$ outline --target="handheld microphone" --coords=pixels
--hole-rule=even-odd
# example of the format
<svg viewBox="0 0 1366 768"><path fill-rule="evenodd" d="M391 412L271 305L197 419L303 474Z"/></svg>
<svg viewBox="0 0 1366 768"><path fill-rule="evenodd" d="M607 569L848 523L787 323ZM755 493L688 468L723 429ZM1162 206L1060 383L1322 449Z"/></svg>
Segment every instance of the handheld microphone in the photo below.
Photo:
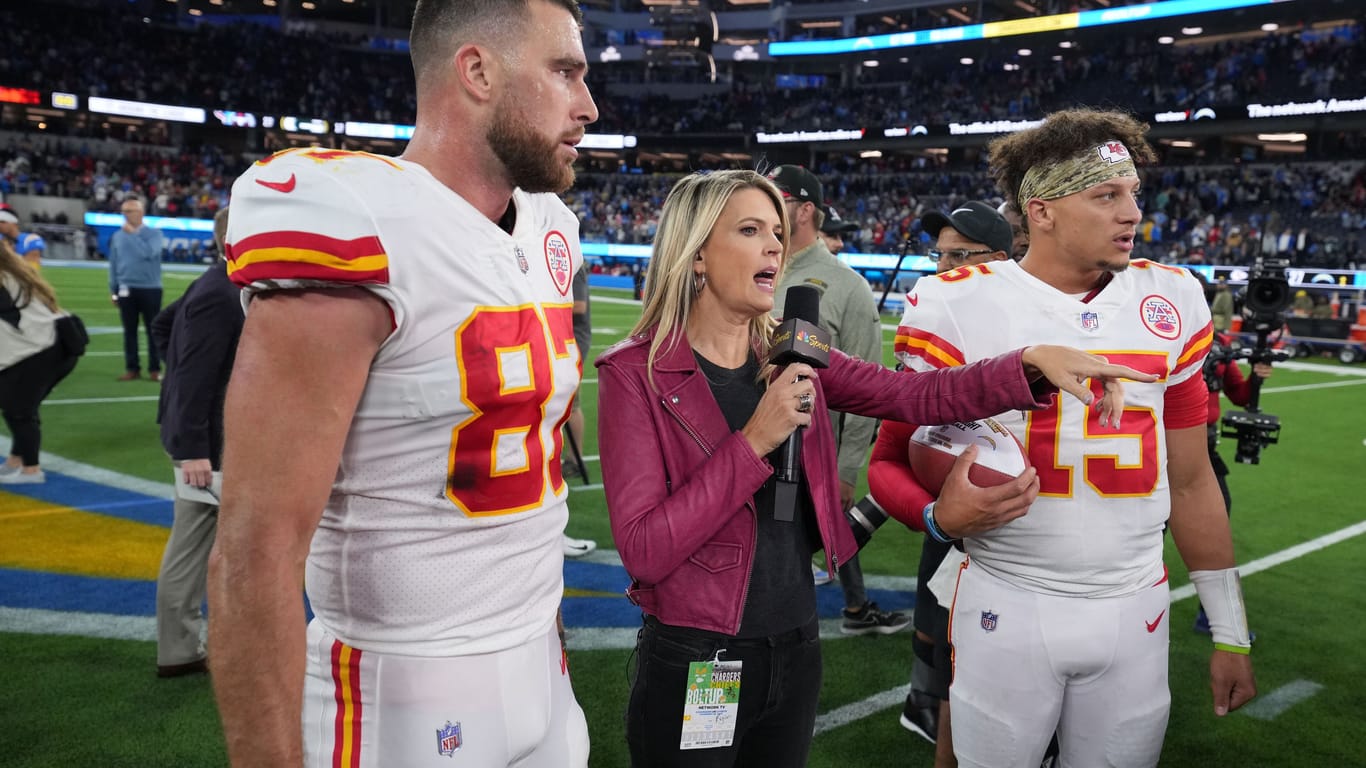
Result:
<svg viewBox="0 0 1366 768"><path fill-rule="evenodd" d="M779 366L800 362L815 368L825 368L829 366L830 335L818 325L819 317L820 291L808 284L789 287L785 298L784 319L774 333L769 362ZM791 521L794 515L798 485L800 481L800 461L802 434L799 428L779 447L775 471L775 520Z"/></svg>

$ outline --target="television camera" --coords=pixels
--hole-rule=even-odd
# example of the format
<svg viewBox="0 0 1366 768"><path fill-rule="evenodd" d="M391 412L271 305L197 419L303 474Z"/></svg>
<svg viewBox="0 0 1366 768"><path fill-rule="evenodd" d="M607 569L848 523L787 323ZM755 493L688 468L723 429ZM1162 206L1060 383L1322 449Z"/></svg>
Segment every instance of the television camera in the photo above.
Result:
<svg viewBox="0 0 1366 768"><path fill-rule="evenodd" d="M1223 388L1219 371L1222 365L1245 359L1254 364L1285 361L1289 356L1288 352L1271 348L1268 342L1269 335L1283 326L1285 313L1294 300L1286 274L1287 260L1258 258L1249 274L1243 309L1245 330L1255 333L1256 339L1252 346L1220 344L1216 338L1206 358L1204 369L1205 382L1212 393ZM1244 411L1227 411L1222 418L1222 436L1237 439L1235 461L1246 464L1258 464L1263 447L1278 442L1280 427L1279 417L1261 411L1258 404L1262 378L1253 376L1249 382L1250 396Z"/></svg>

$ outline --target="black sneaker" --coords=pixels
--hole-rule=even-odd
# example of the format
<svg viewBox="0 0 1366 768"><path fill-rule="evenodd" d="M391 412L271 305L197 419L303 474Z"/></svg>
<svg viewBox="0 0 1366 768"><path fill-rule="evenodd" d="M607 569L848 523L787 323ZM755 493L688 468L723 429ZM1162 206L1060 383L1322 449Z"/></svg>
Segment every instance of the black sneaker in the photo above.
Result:
<svg viewBox="0 0 1366 768"><path fill-rule="evenodd" d="M881 611L875 602L869 601L859 611L852 613L844 608L841 632L846 635L891 634L898 632L910 624L910 619L905 613Z"/></svg>
<svg viewBox="0 0 1366 768"><path fill-rule="evenodd" d="M921 705L914 692L907 696L900 718L900 724L909 731L922 737L932 744L937 743L937 734L939 719L939 708L938 701L933 699L926 699L931 703L927 706Z"/></svg>

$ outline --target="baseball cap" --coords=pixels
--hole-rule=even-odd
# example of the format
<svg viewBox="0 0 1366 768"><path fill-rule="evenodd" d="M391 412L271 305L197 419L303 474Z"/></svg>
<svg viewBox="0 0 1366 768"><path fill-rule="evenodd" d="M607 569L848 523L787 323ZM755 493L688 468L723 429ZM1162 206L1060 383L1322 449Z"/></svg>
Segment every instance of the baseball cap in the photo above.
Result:
<svg viewBox="0 0 1366 768"><path fill-rule="evenodd" d="M821 228L822 232L829 235L841 235L856 231L860 228L855 222L849 221L842 218L833 206L825 206L824 209L826 216Z"/></svg>
<svg viewBox="0 0 1366 768"><path fill-rule="evenodd" d="M803 167L795 165L780 165L770 173L769 177L784 195L784 197L812 203L822 210L826 210L823 200L823 188L821 183L815 175Z"/></svg>
<svg viewBox="0 0 1366 768"><path fill-rule="evenodd" d="M1010 225L994 207L980 201L969 201L947 214L937 211L925 214L922 218L922 226L927 233L936 238L945 226L951 227L964 236L995 250L1005 251L1008 255L1012 249L1013 234Z"/></svg>

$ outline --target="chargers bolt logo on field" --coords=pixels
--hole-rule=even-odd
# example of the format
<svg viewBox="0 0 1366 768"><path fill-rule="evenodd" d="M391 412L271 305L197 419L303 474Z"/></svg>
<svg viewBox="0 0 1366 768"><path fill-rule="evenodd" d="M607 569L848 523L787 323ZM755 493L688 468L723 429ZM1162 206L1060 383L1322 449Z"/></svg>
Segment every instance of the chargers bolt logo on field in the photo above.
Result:
<svg viewBox="0 0 1366 768"><path fill-rule="evenodd" d="M993 631L997 628L998 620L998 614L985 610L981 612L981 626L984 630L989 632Z"/></svg>
<svg viewBox="0 0 1366 768"><path fill-rule="evenodd" d="M1180 335L1181 325L1179 313L1171 302L1159 295L1151 295L1144 298L1140 305L1141 320L1147 329L1155 335L1166 340L1174 340Z"/></svg>
<svg viewBox="0 0 1366 768"><path fill-rule="evenodd" d="M568 294L572 277L570 251L566 238L557 231L551 231L545 236L544 245L546 263L555 286L562 296Z"/></svg>
<svg viewBox="0 0 1366 768"><path fill-rule="evenodd" d="M460 723L452 723L448 720L444 727L436 730L439 755L452 757L463 745Z"/></svg>

